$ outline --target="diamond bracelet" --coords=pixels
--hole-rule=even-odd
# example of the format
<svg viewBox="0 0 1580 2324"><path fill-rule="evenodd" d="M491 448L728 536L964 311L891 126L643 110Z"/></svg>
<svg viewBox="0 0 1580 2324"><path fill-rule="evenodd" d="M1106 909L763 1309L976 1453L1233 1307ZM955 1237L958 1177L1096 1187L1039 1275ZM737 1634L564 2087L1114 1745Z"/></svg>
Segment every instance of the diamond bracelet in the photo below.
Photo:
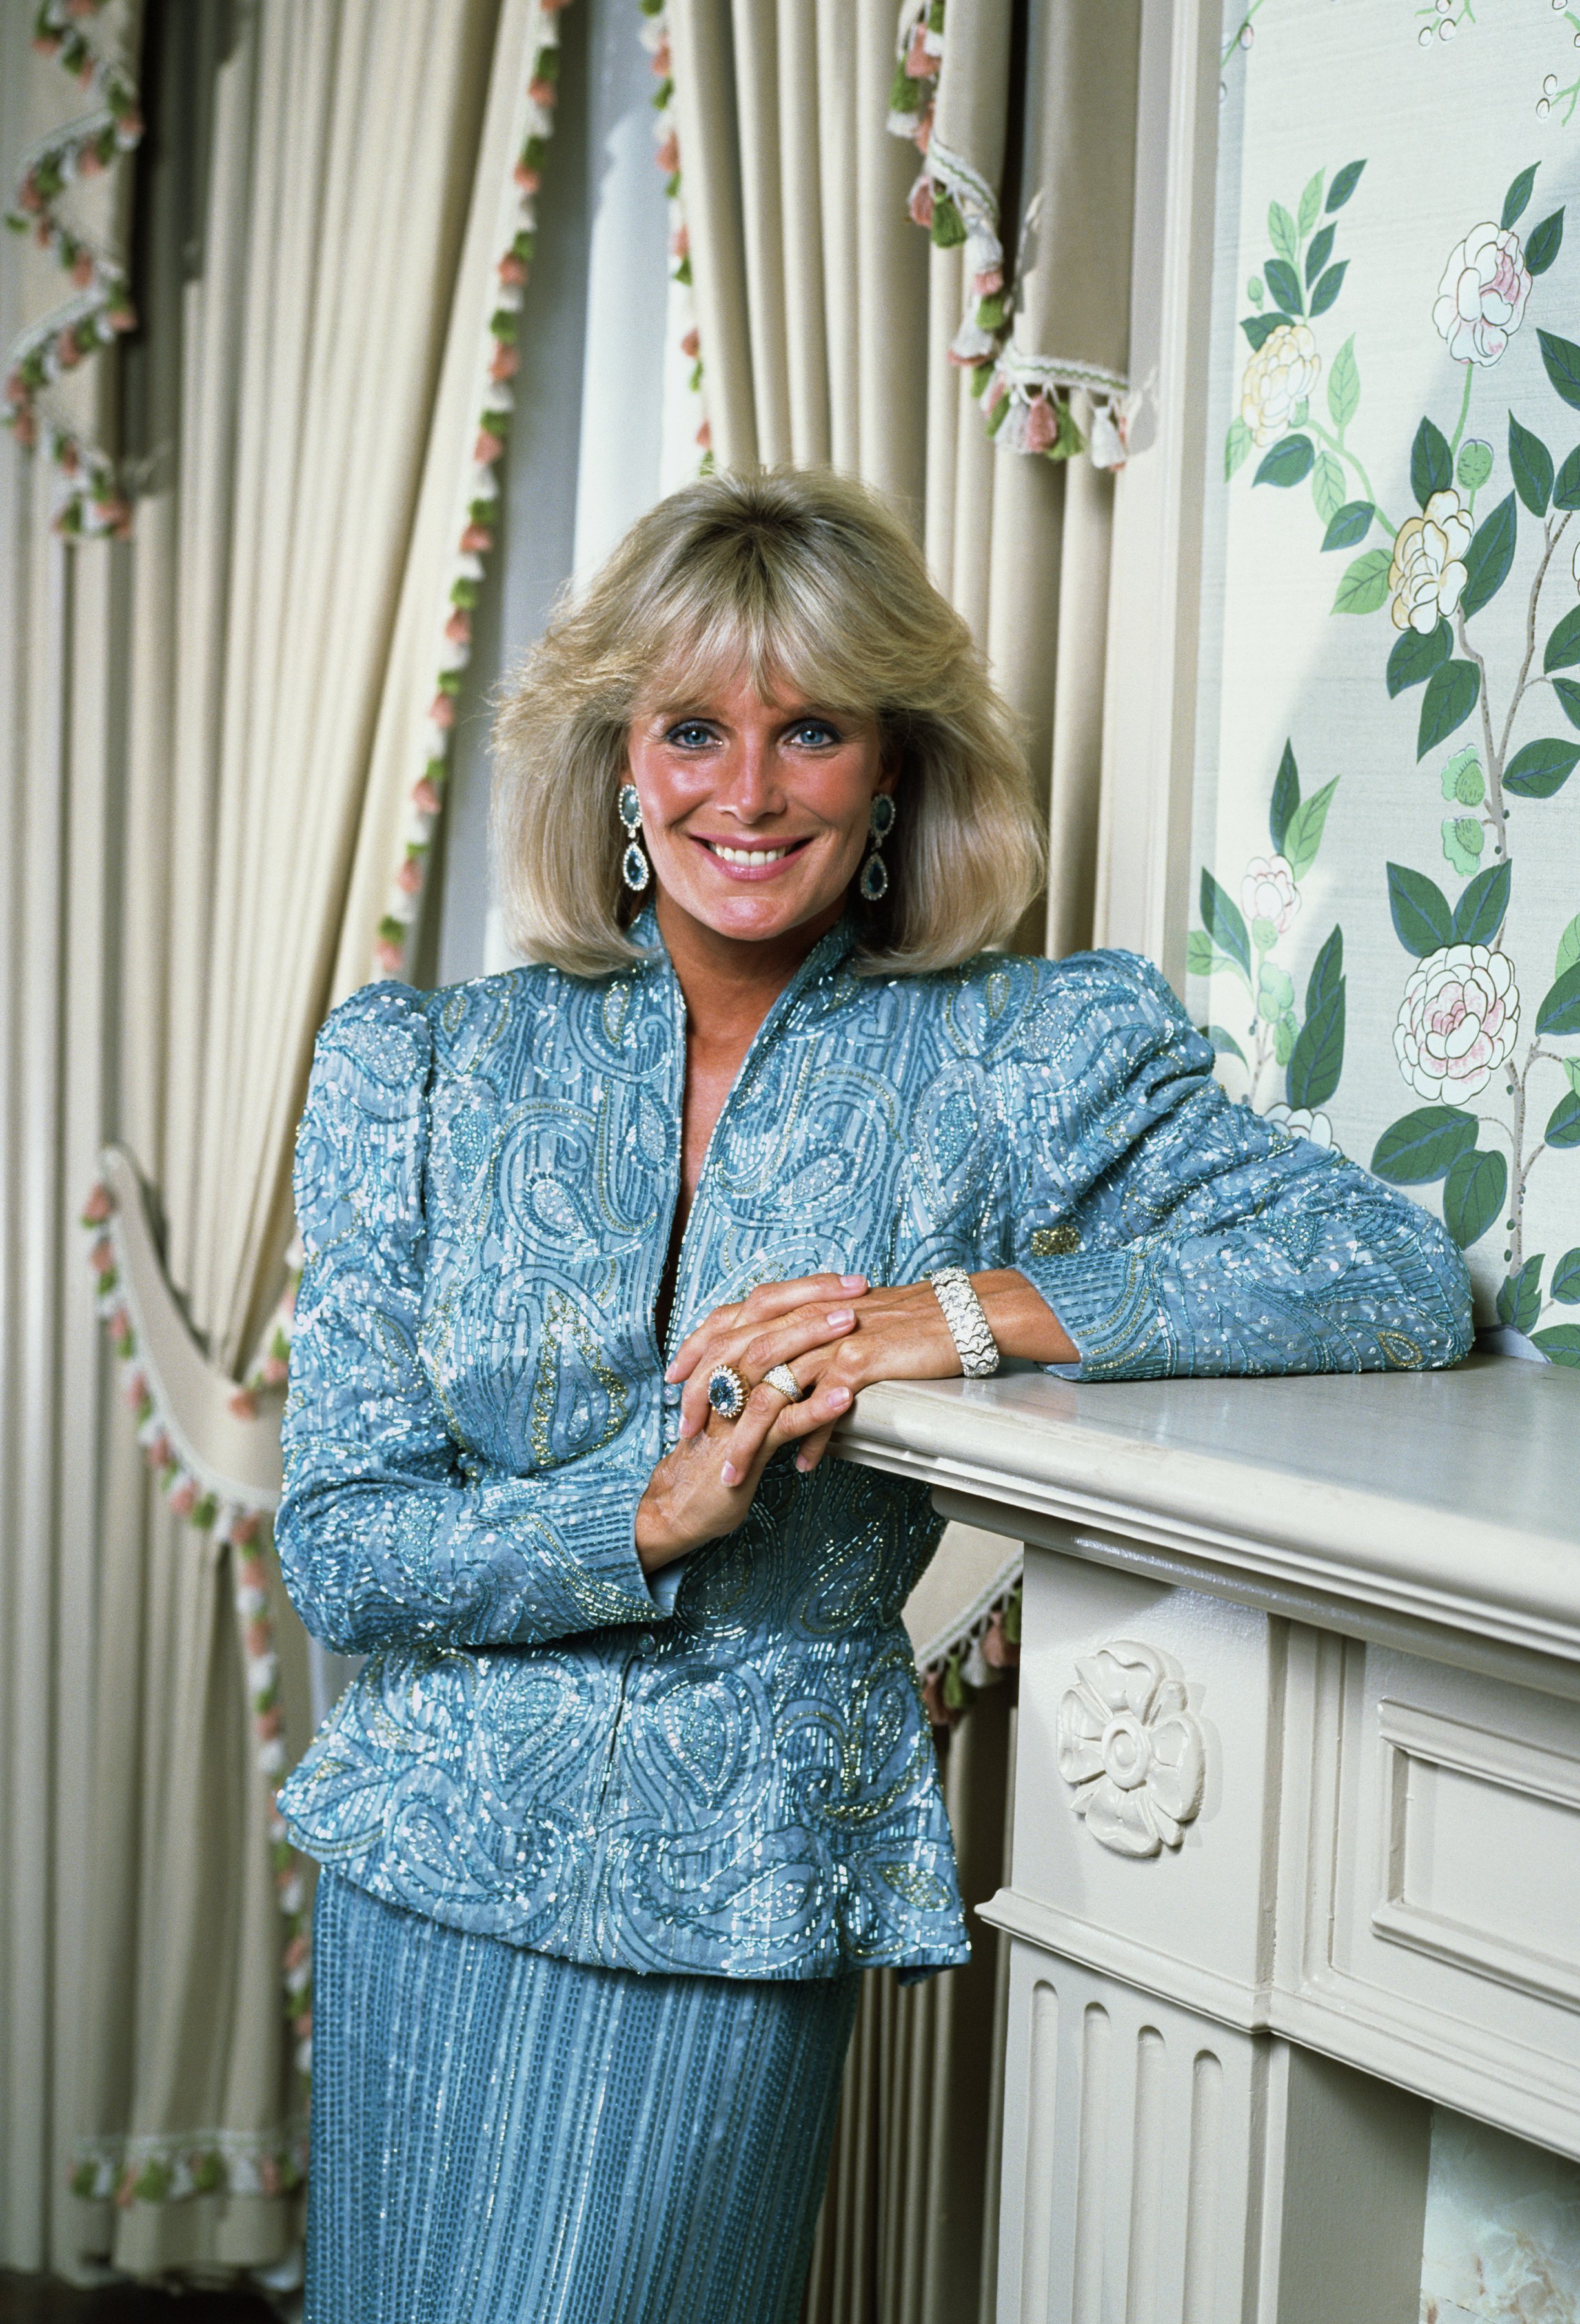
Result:
<svg viewBox="0 0 1580 2324"><path fill-rule="evenodd" d="M934 1290L960 1359L962 1372L967 1379L985 1377L997 1371L1001 1355L980 1302L964 1268L948 1267L932 1272L927 1278Z"/></svg>

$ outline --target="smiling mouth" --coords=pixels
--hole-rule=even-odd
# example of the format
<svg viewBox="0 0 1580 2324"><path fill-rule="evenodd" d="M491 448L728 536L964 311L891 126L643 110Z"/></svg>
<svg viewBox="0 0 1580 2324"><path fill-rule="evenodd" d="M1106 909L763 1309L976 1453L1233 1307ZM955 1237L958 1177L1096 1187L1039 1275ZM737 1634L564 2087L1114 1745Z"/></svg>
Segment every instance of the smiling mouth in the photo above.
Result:
<svg viewBox="0 0 1580 2324"><path fill-rule="evenodd" d="M698 843L715 861L736 867L753 869L767 868L784 861L810 844L804 838L784 843L741 845L701 837Z"/></svg>

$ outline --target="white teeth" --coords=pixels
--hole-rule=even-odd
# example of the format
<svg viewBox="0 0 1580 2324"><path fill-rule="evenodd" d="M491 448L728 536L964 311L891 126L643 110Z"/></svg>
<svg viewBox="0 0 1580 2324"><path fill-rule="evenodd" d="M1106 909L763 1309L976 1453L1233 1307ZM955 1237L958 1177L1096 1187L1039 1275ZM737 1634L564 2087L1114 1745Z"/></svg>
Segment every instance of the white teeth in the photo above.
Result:
<svg viewBox="0 0 1580 2324"><path fill-rule="evenodd" d="M711 852L721 860L730 863L754 866L783 860L791 851L788 847L746 849L728 847L715 843L709 843Z"/></svg>

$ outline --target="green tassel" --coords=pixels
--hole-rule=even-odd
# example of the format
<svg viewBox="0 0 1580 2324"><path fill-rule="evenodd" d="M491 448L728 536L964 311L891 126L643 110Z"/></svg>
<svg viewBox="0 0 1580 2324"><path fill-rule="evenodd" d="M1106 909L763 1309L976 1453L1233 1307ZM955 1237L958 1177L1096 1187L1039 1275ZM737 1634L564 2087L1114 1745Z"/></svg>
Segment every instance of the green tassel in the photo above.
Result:
<svg viewBox="0 0 1580 2324"><path fill-rule="evenodd" d="M674 78L666 76L658 85L650 100L653 109L661 112L666 108L675 95Z"/></svg>
<svg viewBox="0 0 1580 2324"><path fill-rule="evenodd" d="M207 1530L214 1525L217 1513L217 1503L214 1494L207 1494L196 1504L188 1521L198 1530Z"/></svg>
<svg viewBox="0 0 1580 2324"><path fill-rule="evenodd" d="M1000 400L988 418L986 425L987 433L990 437L996 436L1007 416L1011 400L1007 392Z"/></svg>
<svg viewBox="0 0 1580 2324"><path fill-rule="evenodd" d="M139 2200L148 2202L160 2202L169 2195L172 2174L168 2165L157 2160L150 2160L134 2183L133 2192Z"/></svg>
<svg viewBox="0 0 1580 2324"><path fill-rule="evenodd" d="M447 771L447 763L443 758L432 758L426 763L424 771L426 779L437 789L442 790ZM277 1331L276 1337L283 1340L283 1334Z"/></svg>
<svg viewBox="0 0 1580 2324"><path fill-rule="evenodd" d="M715 473L715 461L713 453L710 447L704 454L701 462L699 473L703 475L711 475Z"/></svg>
<svg viewBox="0 0 1580 2324"><path fill-rule="evenodd" d="M1001 291L988 295L979 300L976 314L976 322L980 328L996 334L1003 329L1006 320L1005 294Z"/></svg>
<svg viewBox="0 0 1580 2324"><path fill-rule="evenodd" d="M904 115L919 115L922 108L922 85L907 73L905 60L901 59L896 63L889 95L889 110Z"/></svg>
<svg viewBox="0 0 1580 2324"><path fill-rule="evenodd" d="M704 371L700 356L694 365L689 377L690 391L694 393L700 392Z"/></svg>
<svg viewBox="0 0 1580 2324"><path fill-rule="evenodd" d="M503 411L485 410L480 420L480 427L497 437L503 438L509 433L510 422L510 413Z"/></svg>
<svg viewBox="0 0 1580 2324"><path fill-rule="evenodd" d="M1047 456L1055 461L1066 460L1085 451L1086 441L1074 420L1069 400L1061 399L1058 405L1059 420L1058 432L1054 444L1048 447Z"/></svg>
<svg viewBox="0 0 1580 2324"><path fill-rule="evenodd" d="M535 255L535 234L523 230L515 236L511 247L511 254L522 263L530 264Z"/></svg>
<svg viewBox="0 0 1580 2324"><path fill-rule="evenodd" d="M462 684L462 673L457 670L449 670L440 673L437 681L438 691L442 694L452 696L459 695Z"/></svg>
<svg viewBox="0 0 1580 2324"><path fill-rule="evenodd" d="M469 610L474 608L479 601L482 585L467 577L461 577L455 582L449 594L450 602L459 607Z"/></svg>
<svg viewBox="0 0 1580 2324"><path fill-rule="evenodd" d="M381 940L397 945L404 945L407 932L403 923L392 916L385 915L379 923L378 934ZM289 1861L289 1850L285 1860Z"/></svg>
<svg viewBox="0 0 1580 2324"><path fill-rule="evenodd" d="M203 2194L222 2190L225 2181L224 2160L218 2153L211 2151L195 2159L192 2171L194 2191Z"/></svg>
<svg viewBox="0 0 1580 2324"><path fill-rule="evenodd" d="M933 245L942 249L960 246L967 241L966 226L951 197L942 188L935 187L931 236Z"/></svg>
<svg viewBox="0 0 1580 2324"><path fill-rule="evenodd" d="M525 166L530 170L541 171L547 157L547 140L541 135L534 134L528 140L523 151L522 159Z"/></svg>
<svg viewBox="0 0 1580 2324"><path fill-rule="evenodd" d="M97 2178L96 2167L91 2160L85 2160L77 2166L69 2182L70 2191L75 2195L85 2200L94 2199Z"/></svg>
<svg viewBox="0 0 1580 2324"><path fill-rule="evenodd" d="M1004 1635L1010 1643L1017 1645L1021 1642L1021 1624L1023 1600L1023 1586L1017 1583L1006 1600L1002 1616Z"/></svg>
<svg viewBox="0 0 1580 2324"><path fill-rule="evenodd" d="M944 31L945 11L945 0L931 0L927 22L927 30L936 36L942 36Z"/></svg>
<svg viewBox="0 0 1580 2324"><path fill-rule="evenodd" d="M971 373L969 392L973 398L979 400L984 393L993 375L995 365L991 358L987 358L974 365Z"/></svg>
<svg viewBox="0 0 1580 2324"><path fill-rule="evenodd" d="M969 1697L969 1692L961 1674L959 1656L950 1658L944 1668L941 1690L945 1707L951 1711L962 1711L966 1709Z"/></svg>
<svg viewBox="0 0 1580 2324"><path fill-rule="evenodd" d="M694 281L689 255L681 260L675 269L672 279L679 283L689 286Z"/></svg>
<svg viewBox="0 0 1580 2324"><path fill-rule="evenodd" d="M557 46L541 49L537 54L534 63L532 78L557 83L559 76L559 51Z"/></svg>

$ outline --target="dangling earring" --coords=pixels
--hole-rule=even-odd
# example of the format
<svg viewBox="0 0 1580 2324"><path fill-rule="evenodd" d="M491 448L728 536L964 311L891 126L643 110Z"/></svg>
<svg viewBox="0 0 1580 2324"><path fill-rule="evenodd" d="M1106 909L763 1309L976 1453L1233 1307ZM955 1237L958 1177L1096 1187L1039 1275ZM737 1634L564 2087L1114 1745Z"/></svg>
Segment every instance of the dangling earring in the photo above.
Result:
<svg viewBox="0 0 1580 2324"><path fill-rule="evenodd" d="M638 838L643 822L639 798L635 784L628 782L620 787L618 798L618 813L629 840L622 859L622 879L627 889L639 893L648 886L652 868Z"/></svg>
<svg viewBox="0 0 1580 2324"><path fill-rule="evenodd" d="M880 793L874 796L869 815L869 831L873 847L862 868L859 882L859 893L867 902L875 903L887 892L889 882L887 872L881 854L881 848L893 826L896 812L893 799L886 794Z"/></svg>

